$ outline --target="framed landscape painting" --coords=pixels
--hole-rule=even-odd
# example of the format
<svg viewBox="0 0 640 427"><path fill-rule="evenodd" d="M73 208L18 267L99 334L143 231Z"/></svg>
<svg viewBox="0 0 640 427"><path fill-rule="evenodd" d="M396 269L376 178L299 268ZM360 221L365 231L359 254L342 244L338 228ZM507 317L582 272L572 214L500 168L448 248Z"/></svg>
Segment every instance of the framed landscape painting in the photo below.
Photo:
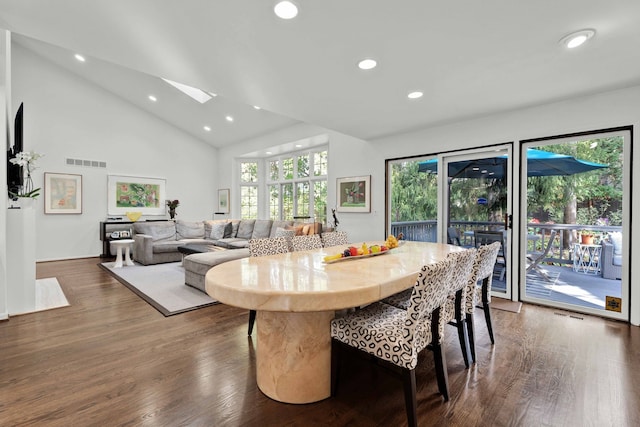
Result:
<svg viewBox="0 0 640 427"><path fill-rule="evenodd" d="M371 197L370 184L371 175L364 176L341 178L337 178L337 186L336 193L337 199L336 203L338 212L370 212L370 201Z"/></svg>
<svg viewBox="0 0 640 427"><path fill-rule="evenodd" d="M223 213L228 214L229 212L229 200L230 194L229 196L230 190L228 189L222 189L218 190L218 209L217 213Z"/></svg>
<svg viewBox="0 0 640 427"><path fill-rule="evenodd" d="M122 215L133 211L140 212L144 215L165 215L166 183L165 179L112 175L108 175L108 215Z"/></svg>
<svg viewBox="0 0 640 427"><path fill-rule="evenodd" d="M70 174L50 173L44 172L44 201L45 205L44 214L82 214L82 175Z"/></svg>

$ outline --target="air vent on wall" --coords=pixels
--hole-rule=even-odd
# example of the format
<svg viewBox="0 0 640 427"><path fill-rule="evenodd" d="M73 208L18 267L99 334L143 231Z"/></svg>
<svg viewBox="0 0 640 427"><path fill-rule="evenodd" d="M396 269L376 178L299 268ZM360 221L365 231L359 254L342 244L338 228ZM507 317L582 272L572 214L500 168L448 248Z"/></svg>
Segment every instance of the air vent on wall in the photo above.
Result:
<svg viewBox="0 0 640 427"><path fill-rule="evenodd" d="M100 161L88 160L78 159L66 158L66 165L71 166L96 167L94 168L106 168L107 166L106 162Z"/></svg>

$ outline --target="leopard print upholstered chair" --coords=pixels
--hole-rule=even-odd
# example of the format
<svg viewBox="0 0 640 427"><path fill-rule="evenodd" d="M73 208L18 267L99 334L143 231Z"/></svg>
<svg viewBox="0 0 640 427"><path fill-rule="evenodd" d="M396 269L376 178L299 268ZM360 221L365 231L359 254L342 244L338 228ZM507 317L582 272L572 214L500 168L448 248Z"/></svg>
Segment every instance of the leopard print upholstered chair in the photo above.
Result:
<svg viewBox="0 0 640 427"><path fill-rule="evenodd" d="M489 335L492 345L495 344L494 336L492 327L490 307L491 297L491 288L494 268L501 246L501 242L494 242L488 245L483 245L478 248L472 270L472 274L469 278L466 295L465 308L465 313L468 338L471 356L474 363L476 359L475 346L475 336L474 311L481 301L483 309Z"/></svg>
<svg viewBox="0 0 640 427"><path fill-rule="evenodd" d="M255 257L280 254L289 252L289 243L285 237L275 237L271 238L262 238L249 240L248 245L250 256ZM252 335L252 331L255 323L256 314L256 310L250 310L249 316L248 335Z"/></svg>
<svg viewBox="0 0 640 427"><path fill-rule="evenodd" d="M450 253L448 256L455 264L453 275L449 283L444 283L441 285L449 287L450 291L446 302L443 307L440 318L440 333L443 334L445 325L450 324L457 327L459 341L466 369L470 367L470 348L468 338L468 333L465 321L466 295L469 277L472 273L472 269L473 263L476 257L476 249L471 248L466 250ZM411 290L407 290L391 296L382 301L385 303L401 309L407 309L410 301Z"/></svg>
<svg viewBox="0 0 640 427"><path fill-rule="evenodd" d="M453 261L449 258L439 262L427 265L422 268L412 290L408 308L403 310L381 302L373 303L362 309L334 319L331 323L332 351L332 394L335 394L339 368L339 355L341 347L349 346L376 357L399 367L404 383L406 409L409 426L416 426L416 394L415 371L418 361L418 354L425 348L431 349L434 355L436 374L439 390L446 402L449 398L447 370L444 361L443 339L439 331L440 308L447 300L451 288L442 285L451 281Z"/></svg>
<svg viewBox="0 0 640 427"><path fill-rule="evenodd" d="M318 249L323 247L320 235L317 234L294 236L291 241L292 245L292 251L300 251L314 249Z"/></svg>
<svg viewBox="0 0 640 427"><path fill-rule="evenodd" d="M336 231L332 232L321 233L323 234L321 236L323 247L330 247L344 245L348 245L347 233L343 231Z"/></svg>

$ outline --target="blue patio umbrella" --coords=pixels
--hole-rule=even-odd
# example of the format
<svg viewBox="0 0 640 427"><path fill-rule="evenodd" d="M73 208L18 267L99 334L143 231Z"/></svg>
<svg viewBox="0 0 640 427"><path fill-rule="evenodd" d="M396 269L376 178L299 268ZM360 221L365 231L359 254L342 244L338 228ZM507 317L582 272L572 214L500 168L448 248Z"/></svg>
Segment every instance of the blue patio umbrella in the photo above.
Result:
<svg viewBox="0 0 640 427"><path fill-rule="evenodd" d="M569 155L560 154L534 149L527 149L527 176L548 176L571 175L608 167L608 165L581 160ZM505 174L507 155L502 155L497 157L455 162L449 163L449 178L477 178L502 179ZM437 173L437 159L432 159L419 163L419 172Z"/></svg>

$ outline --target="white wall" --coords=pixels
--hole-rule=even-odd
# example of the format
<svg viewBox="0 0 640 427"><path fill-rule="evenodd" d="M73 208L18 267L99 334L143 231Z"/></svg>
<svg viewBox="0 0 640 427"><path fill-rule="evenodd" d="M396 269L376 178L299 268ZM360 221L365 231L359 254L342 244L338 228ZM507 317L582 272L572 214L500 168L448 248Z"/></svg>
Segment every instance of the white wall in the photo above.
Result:
<svg viewBox="0 0 640 427"><path fill-rule="evenodd" d="M9 125L10 91L11 87L10 78L10 33L4 30L0 30L0 144L3 148L0 151L0 188L3 192L7 188L6 171L6 149L8 142L10 132L8 132ZM8 319L7 270L7 253L6 255L7 243L6 223L7 213L6 196L0 196L0 320Z"/></svg>
<svg viewBox="0 0 640 427"><path fill-rule="evenodd" d="M42 192L38 200L36 221L37 249L36 260L64 259L99 255L102 251L99 235L99 222L105 220L107 213L107 174L162 178L167 179L167 198L179 199L178 218L189 220L211 219L215 202L217 150L204 142L198 140L116 96L30 52L13 44L13 96L14 112L20 102L24 102L24 149L45 154L34 174L34 186L43 187L43 172L81 174L83 178L83 213L79 215L45 215ZM64 161L68 158L107 161L107 169L67 166Z"/></svg>

